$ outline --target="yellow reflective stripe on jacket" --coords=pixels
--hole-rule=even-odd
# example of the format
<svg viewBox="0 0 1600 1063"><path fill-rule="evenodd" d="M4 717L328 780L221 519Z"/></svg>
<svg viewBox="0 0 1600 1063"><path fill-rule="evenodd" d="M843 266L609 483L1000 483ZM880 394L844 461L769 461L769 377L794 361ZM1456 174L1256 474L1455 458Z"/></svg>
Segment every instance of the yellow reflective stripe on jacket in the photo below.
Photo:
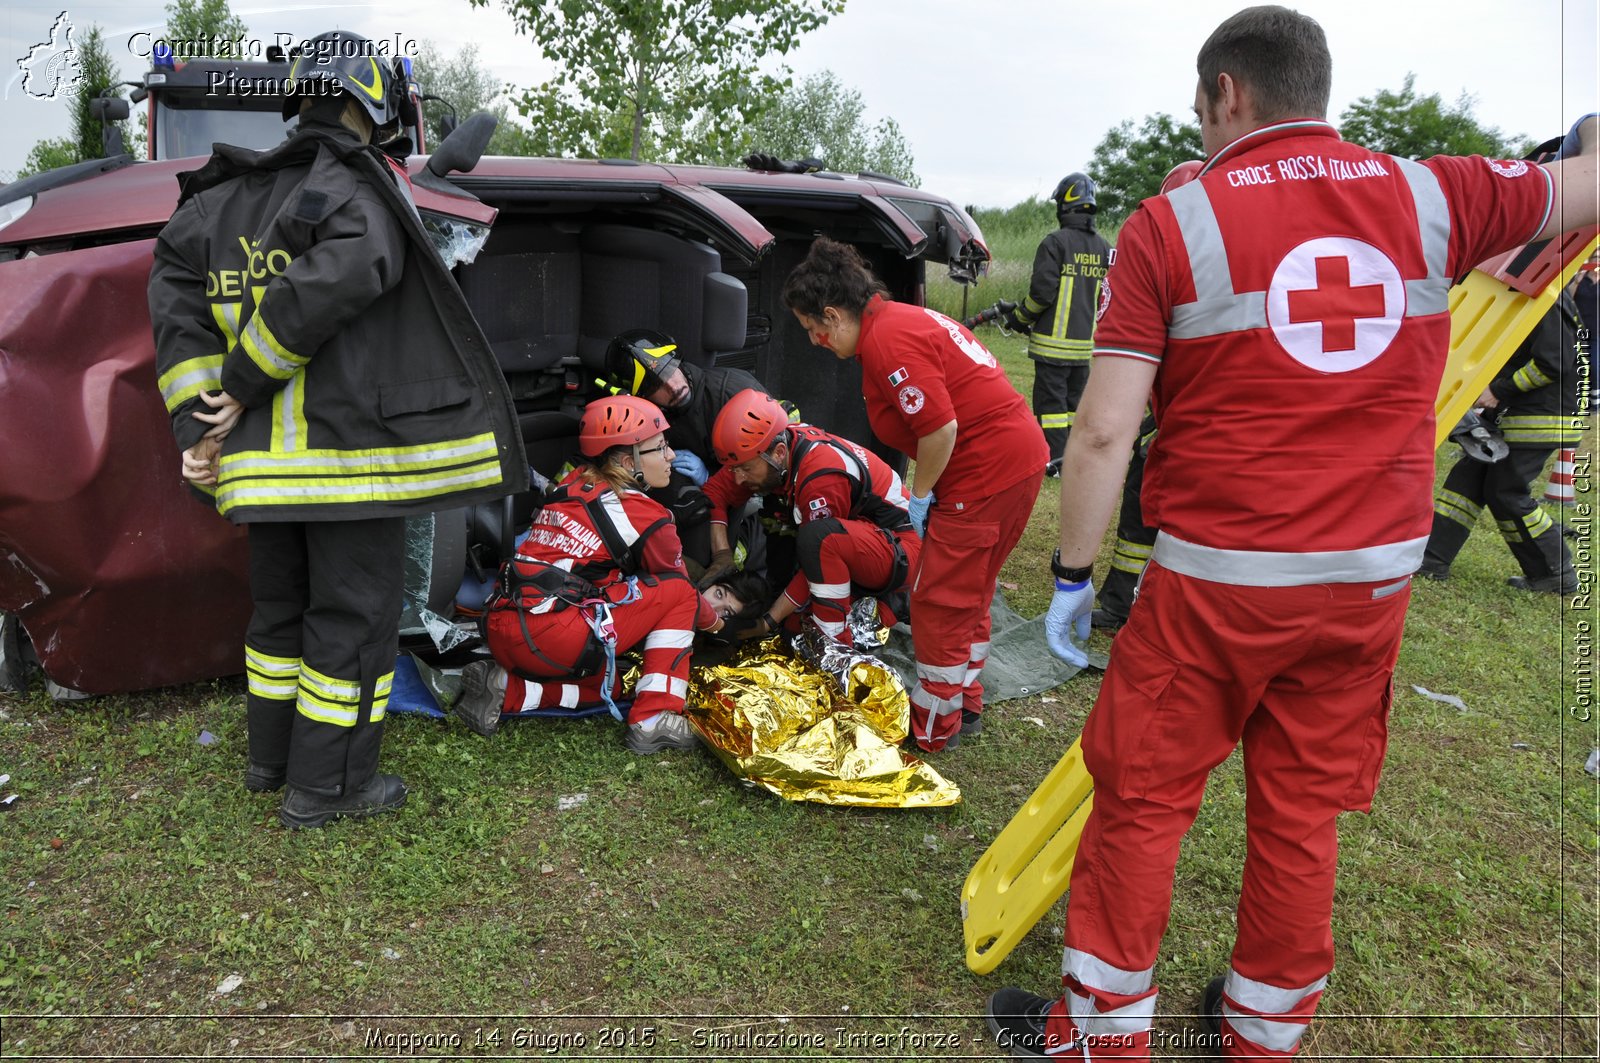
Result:
<svg viewBox="0 0 1600 1063"><path fill-rule="evenodd" d="M1587 418L1583 415L1543 414L1506 414L1499 419L1499 426L1507 443L1578 443L1587 426Z"/></svg>
<svg viewBox="0 0 1600 1063"><path fill-rule="evenodd" d="M219 302L211 304L212 315L229 349L238 344L238 324L241 307L239 302L224 303Z"/></svg>
<svg viewBox="0 0 1600 1063"><path fill-rule="evenodd" d="M1047 430L1071 427L1073 422L1072 413L1069 411L1060 413L1040 414L1038 420L1041 428Z"/></svg>
<svg viewBox="0 0 1600 1063"><path fill-rule="evenodd" d="M1093 340L1075 340L1048 336L1036 332L1030 335L1028 354L1064 360L1089 360L1093 350Z"/></svg>
<svg viewBox="0 0 1600 1063"><path fill-rule="evenodd" d="M337 679L315 670L302 662L296 711L310 719L339 726L353 726L359 721L360 699L360 682ZM375 684L370 722L377 722L383 718L394 675L391 671L379 677Z"/></svg>
<svg viewBox="0 0 1600 1063"><path fill-rule="evenodd" d="M270 655L246 645L245 652L247 687L250 694L273 700L289 700L296 697L301 663L300 658L287 658Z"/></svg>
<svg viewBox="0 0 1600 1063"><path fill-rule="evenodd" d="M396 472L443 468L498 456L498 448L493 433L482 433L468 438L405 446L357 450L305 449L290 453L277 453L270 451L243 451L222 457L221 470L224 478L246 474L312 476L361 475L385 471Z"/></svg>
<svg viewBox="0 0 1600 1063"><path fill-rule="evenodd" d="M309 357L295 353L280 343L265 322L259 308L240 336L240 344L252 361L262 373L273 379L286 380L310 361Z"/></svg>
<svg viewBox="0 0 1600 1063"><path fill-rule="evenodd" d="M364 477L347 479L333 483L313 481L265 481L259 486L227 485L216 492L218 511L224 516L240 506L263 505L314 505L340 503L411 501L499 483L501 476L498 461L447 475L435 475L431 478Z"/></svg>
<svg viewBox="0 0 1600 1063"><path fill-rule="evenodd" d="M158 383L167 410L172 413L183 403L198 396L202 391L221 391L221 371L225 355L217 354L188 359L175 365L160 376Z"/></svg>
<svg viewBox="0 0 1600 1063"><path fill-rule="evenodd" d="M1550 384L1552 380L1542 369L1538 363L1530 361L1515 372L1512 377L1513 384L1521 391L1532 391Z"/></svg>
<svg viewBox="0 0 1600 1063"><path fill-rule="evenodd" d="M274 396L271 405L272 430L269 450L275 453L304 451L308 445L307 424L305 417L305 383L303 375L296 375L291 377Z"/></svg>

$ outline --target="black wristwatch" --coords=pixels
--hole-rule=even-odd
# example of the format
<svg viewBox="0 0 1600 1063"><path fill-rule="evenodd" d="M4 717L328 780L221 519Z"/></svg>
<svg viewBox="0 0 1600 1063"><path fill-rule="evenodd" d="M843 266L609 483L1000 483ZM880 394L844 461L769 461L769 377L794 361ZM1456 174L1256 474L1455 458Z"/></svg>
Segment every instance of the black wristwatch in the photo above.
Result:
<svg viewBox="0 0 1600 1063"><path fill-rule="evenodd" d="M1070 583L1079 583L1089 578L1092 574L1092 565L1076 568L1067 568L1062 565L1058 548L1052 555L1050 566L1053 574L1058 579Z"/></svg>

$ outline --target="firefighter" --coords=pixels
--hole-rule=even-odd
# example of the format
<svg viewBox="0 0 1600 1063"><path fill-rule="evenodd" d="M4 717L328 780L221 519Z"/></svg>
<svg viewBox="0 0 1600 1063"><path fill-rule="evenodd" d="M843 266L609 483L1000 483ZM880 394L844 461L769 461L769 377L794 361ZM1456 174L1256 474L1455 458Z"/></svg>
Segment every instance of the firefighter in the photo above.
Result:
<svg viewBox="0 0 1600 1063"><path fill-rule="evenodd" d="M398 776L376 772L402 605L405 516L486 501L527 487L526 461L504 384L475 320L416 217L405 172L371 144L406 108L405 85L369 41L335 31L311 39L292 65L284 114L300 122L286 143L264 153L219 144L209 163L180 180L180 205L157 240L149 290L160 386L175 429L185 480L213 497L218 513L248 528L253 613L246 633L248 790L285 791L279 817L289 828L318 827L337 817L370 815L402 805L407 791Z"/></svg>
<svg viewBox="0 0 1600 1063"><path fill-rule="evenodd" d="M1034 362L1033 411L1044 433L1049 455L1048 475L1056 475L1088 374L1093 333L1102 284L1111 260L1111 248L1095 229L1096 185L1085 173L1071 173L1061 180L1051 195L1060 228L1044 237L1037 249L1028 293L1004 318L1006 327L1029 333L1028 355Z"/></svg>
<svg viewBox="0 0 1600 1063"><path fill-rule="evenodd" d="M1160 424L1145 471L1145 516L1159 531L1135 607L1121 633L1081 740L1095 795L1072 867L1060 988L1049 997L1003 988L987 1002L989 1029L1022 1057L1148 1060L1157 995L1154 966L1171 909L1175 863L1212 771L1243 741L1247 843L1230 970L1207 985L1199 1009L1227 1058L1273 1059L1295 1054L1331 972L1338 814L1370 809L1385 751L1392 682L1411 584L1428 538L1434 468L1434 402L1449 343L1451 280L1494 253L1596 221L1594 127L1587 127L1581 158L1554 165L1442 156L1419 163L1346 144L1325 118L1332 68L1322 27L1297 11L1253 6L1225 19L1200 50L1194 103L1208 160L1196 181L1141 204L1123 227L1097 336L1094 365L1061 473L1061 531L1047 631L1053 650L1080 664L1094 593L1090 574L1147 401Z"/></svg>
<svg viewBox="0 0 1600 1063"><path fill-rule="evenodd" d="M588 403L579 421L579 447L585 459L545 498L528 535L502 570L500 587L487 606L487 641L495 662L475 662L463 671L463 692L453 709L472 729L488 737L506 712L607 703L621 720L614 701L620 676L616 656L642 646L642 674L626 717L625 745L638 755L695 747L697 740L683 713L694 631L719 631L724 622L716 607L697 592L683 568L681 546L669 512L645 493L668 483L674 452L665 440L666 418L654 404L633 396L611 396Z"/></svg>
<svg viewBox="0 0 1600 1063"><path fill-rule="evenodd" d="M782 404L753 388L732 397L713 426L713 453L724 468L708 480L704 489L710 504L713 543L718 550L726 549L726 514L757 494L765 496L797 530L796 541L799 569L764 614L738 630L736 638L763 638L802 612L829 638L847 645L854 643L847 619L856 596L877 597L881 622L891 626L907 609L898 602L922 547L908 511L908 497L900 476L881 459L857 444L810 425L792 423Z"/></svg>
<svg viewBox="0 0 1600 1063"><path fill-rule="evenodd" d="M706 463L712 451L712 428L718 414L736 393L748 389L766 391L756 378L744 370L732 367L698 367L683 360L672 337L658 330L640 328L620 334L609 344L604 361L610 386L655 403L671 420L666 436L674 451L673 476L667 487L649 492L673 513L689 568L707 586L735 569L733 549L713 555L706 498L699 489L711 474Z"/></svg>
<svg viewBox="0 0 1600 1063"><path fill-rule="evenodd" d="M1449 473L1435 497L1433 523L1420 574L1435 580L1448 580L1452 564L1486 505L1524 575L1508 580L1512 588L1569 595L1578 589L1577 577L1561 529L1531 495L1531 484L1555 450L1579 444L1585 425L1588 373L1579 337L1583 326L1575 303L1565 291L1480 396L1478 405L1494 413L1510 453L1491 464L1463 455Z"/></svg>
<svg viewBox="0 0 1600 1063"><path fill-rule="evenodd" d="M916 460L909 510L924 538L920 561L912 576L910 604L918 681L911 695L912 738L921 749L934 752L982 729L982 671L989 652L990 608L1000 567L1021 536L1038 495L1047 456L1042 431L992 355L963 326L931 309L888 300L884 287L853 247L819 237L786 281L781 298L816 344L842 360L859 359L868 419L876 436Z"/></svg>

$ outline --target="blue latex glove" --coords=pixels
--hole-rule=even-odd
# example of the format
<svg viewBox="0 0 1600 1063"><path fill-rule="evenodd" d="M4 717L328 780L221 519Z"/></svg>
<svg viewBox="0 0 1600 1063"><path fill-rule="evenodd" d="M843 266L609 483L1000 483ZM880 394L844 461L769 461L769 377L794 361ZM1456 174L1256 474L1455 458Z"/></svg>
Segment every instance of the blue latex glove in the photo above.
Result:
<svg viewBox="0 0 1600 1063"><path fill-rule="evenodd" d="M908 508L909 516L919 535L925 534L928 522L929 512L935 499L934 493L930 491L926 496L920 498L908 490L909 503Z"/></svg>
<svg viewBox="0 0 1600 1063"><path fill-rule="evenodd" d="M1589 118L1594 116L1594 112L1580 118L1573 123L1558 149L1555 156L1556 161L1576 156L1580 152L1579 127Z"/></svg>
<svg viewBox="0 0 1600 1063"><path fill-rule="evenodd" d="M690 479L698 486L704 485L709 476L709 472L702 459L692 452L687 450L679 451L675 450L671 468Z"/></svg>
<svg viewBox="0 0 1600 1063"><path fill-rule="evenodd" d="M1056 589L1046 616L1045 626L1048 645L1052 652L1061 659L1080 668L1086 667L1088 663L1086 651L1072 641L1075 633L1078 643L1086 643L1089 637L1095 592L1092 578L1076 583L1068 583L1057 578L1055 582Z"/></svg>

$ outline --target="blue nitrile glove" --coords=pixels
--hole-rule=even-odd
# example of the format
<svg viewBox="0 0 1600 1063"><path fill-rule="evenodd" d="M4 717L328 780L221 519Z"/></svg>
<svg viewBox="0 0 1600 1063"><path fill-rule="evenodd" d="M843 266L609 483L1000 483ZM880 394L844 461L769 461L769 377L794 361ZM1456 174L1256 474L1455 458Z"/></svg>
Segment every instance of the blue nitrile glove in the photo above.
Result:
<svg viewBox="0 0 1600 1063"><path fill-rule="evenodd" d="M1596 115L1592 112L1575 121L1561 143L1555 157L1556 161L1576 156L1580 151L1579 128L1584 121Z"/></svg>
<svg viewBox="0 0 1600 1063"><path fill-rule="evenodd" d="M1045 624L1047 640L1050 650L1061 659L1080 668L1086 667L1088 663L1086 652L1071 640L1074 633L1079 643L1086 643L1090 633L1091 615L1095 598L1095 589L1091 578L1075 583L1068 583L1058 578L1054 581L1056 589L1046 616Z"/></svg>
<svg viewBox="0 0 1600 1063"><path fill-rule="evenodd" d="M687 450L679 451L675 450L671 468L693 481L696 486L702 486L709 477L709 472L702 459L692 452Z"/></svg>
<svg viewBox="0 0 1600 1063"><path fill-rule="evenodd" d="M908 490L908 514L919 535L925 534L928 522L929 512L935 498L932 491L920 498Z"/></svg>

